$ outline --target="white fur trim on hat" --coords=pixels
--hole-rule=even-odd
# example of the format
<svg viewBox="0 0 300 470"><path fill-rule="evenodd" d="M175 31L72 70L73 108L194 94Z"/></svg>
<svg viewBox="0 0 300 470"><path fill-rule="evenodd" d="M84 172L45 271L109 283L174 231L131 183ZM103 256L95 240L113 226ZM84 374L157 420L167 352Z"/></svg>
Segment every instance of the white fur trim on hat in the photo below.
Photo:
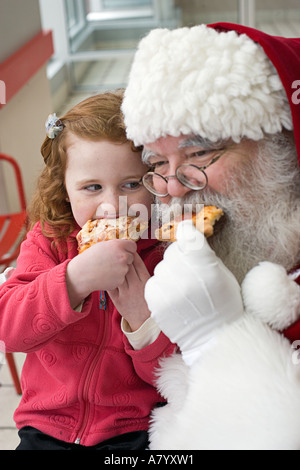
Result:
<svg viewBox="0 0 300 470"><path fill-rule="evenodd" d="M139 145L152 142L163 136L170 135L174 136L196 134L213 141L231 138L238 143L243 136L257 141L263 137L263 133L279 133L283 127L292 130L292 121L288 101L282 84L274 67L261 48L245 34L239 35L234 31L220 33L204 25L189 28L152 30L140 43L133 62L122 108L129 138Z"/></svg>
<svg viewBox="0 0 300 470"><path fill-rule="evenodd" d="M246 312L258 318L275 329L281 330L286 328L295 322L300 318L300 287L293 279L294 275L288 275L283 266L269 262L261 262L248 272L242 284L242 292Z"/></svg>

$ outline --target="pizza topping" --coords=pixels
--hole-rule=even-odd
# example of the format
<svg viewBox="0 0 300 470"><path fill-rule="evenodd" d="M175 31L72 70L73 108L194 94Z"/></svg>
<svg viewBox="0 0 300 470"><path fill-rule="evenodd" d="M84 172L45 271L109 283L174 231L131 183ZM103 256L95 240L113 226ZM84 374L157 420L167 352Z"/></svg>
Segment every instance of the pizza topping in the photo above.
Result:
<svg viewBox="0 0 300 470"><path fill-rule="evenodd" d="M100 219L90 220L82 227L81 231L77 234L78 248L79 253L83 252L83 251L96 243L116 239L126 239L135 241L139 240L144 232L148 227L148 222L144 221L137 217L123 216L117 219Z"/></svg>
<svg viewBox="0 0 300 470"><path fill-rule="evenodd" d="M191 218L196 228L201 232L207 237L211 236L213 234L215 221L216 222L222 217L223 213L222 209L220 209L214 206L204 206L201 211L196 214L190 214L186 216L179 219L177 218L171 222L166 223L155 231L155 235L157 239L161 241L172 242L176 241L176 233L178 225L182 220L186 220Z"/></svg>
<svg viewBox="0 0 300 470"><path fill-rule="evenodd" d="M78 242L78 250L80 254L86 249L99 242L117 239L126 239L136 241L140 239L142 235L148 227L148 223L138 217L123 216L117 219L102 219L88 220L76 237ZM184 219L192 218L195 227L207 237L213 234L215 222L219 220L223 214L223 210L213 206L204 206L201 211L196 214L189 214L185 215ZM166 223L155 231L155 236L159 241L172 242L176 241L176 233L178 225L183 219L178 217L174 220Z"/></svg>

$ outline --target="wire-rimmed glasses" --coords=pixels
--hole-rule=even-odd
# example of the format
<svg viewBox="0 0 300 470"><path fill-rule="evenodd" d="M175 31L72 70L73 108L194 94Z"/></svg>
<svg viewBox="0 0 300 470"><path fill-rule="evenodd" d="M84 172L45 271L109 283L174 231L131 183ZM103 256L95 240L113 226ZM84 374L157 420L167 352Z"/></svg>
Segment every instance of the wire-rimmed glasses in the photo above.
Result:
<svg viewBox="0 0 300 470"><path fill-rule="evenodd" d="M227 150L223 149L220 153L216 151L209 152L208 156L199 158L199 164L201 161L201 166L199 166L195 163L184 163L177 167L175 175L169 175L165 176L154 171L150 171L143 176L142 181L145 188L153 194L159 197L165 197L169 195L167 188L168 188L168 180L171 178L177 178L182 185L192 190L202 190L208 185L208 178L205 172L207 168L218 160Z"/></svg>

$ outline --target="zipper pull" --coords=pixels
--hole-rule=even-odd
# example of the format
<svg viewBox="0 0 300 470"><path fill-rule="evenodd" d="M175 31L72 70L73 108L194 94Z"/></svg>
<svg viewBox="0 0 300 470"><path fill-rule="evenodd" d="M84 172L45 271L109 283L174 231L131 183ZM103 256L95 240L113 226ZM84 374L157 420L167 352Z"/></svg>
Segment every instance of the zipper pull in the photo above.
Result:
<svg viewBox="0 0 300 470"><path fill-rule="evenodd" d="M106 310L107 304L106 298L105 291L100 291L100 296L99 309Z"/></svg>
<svg viewBox="0 0 300 470"><path fill-rule="evenodd" d="M78 444L79 446L80 442L80 438L78 438L75 440L75 444Z"/></svg>

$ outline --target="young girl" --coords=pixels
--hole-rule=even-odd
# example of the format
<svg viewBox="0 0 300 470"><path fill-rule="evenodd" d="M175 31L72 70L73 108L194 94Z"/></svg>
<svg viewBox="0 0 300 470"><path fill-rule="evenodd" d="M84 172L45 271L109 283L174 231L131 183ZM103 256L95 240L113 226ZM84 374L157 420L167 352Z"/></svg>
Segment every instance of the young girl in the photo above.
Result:
<svg viewBox="0 0 300 470"><path fill-rule="evenodd" d="M40 148L46 165L38 181L38 187L29 210L31 229L21 248L16 269L0 288L0 339L4 341L8 352L18 351L27 353L22 375L22 400L14 416L21 441L18 449L129 449L143 449L147 447L147 431L150 412L162 399L154 387L155 371L161 357L172 354L174 347L153 322L144 299L144 286L161 256L156 241L144 238L137 243L127 240L115 240L99 243L78 254L76 236L81 227L90 219L123 215L125 208L118 201L126 201L128 210L134 203L146 208L150 216L151 194L139 183L147 168L141 163L140 152L127 139L120 109L123 95L121 91L94 96L77 105L57 121L54 114L48 123L48 136Z"/></svg>

